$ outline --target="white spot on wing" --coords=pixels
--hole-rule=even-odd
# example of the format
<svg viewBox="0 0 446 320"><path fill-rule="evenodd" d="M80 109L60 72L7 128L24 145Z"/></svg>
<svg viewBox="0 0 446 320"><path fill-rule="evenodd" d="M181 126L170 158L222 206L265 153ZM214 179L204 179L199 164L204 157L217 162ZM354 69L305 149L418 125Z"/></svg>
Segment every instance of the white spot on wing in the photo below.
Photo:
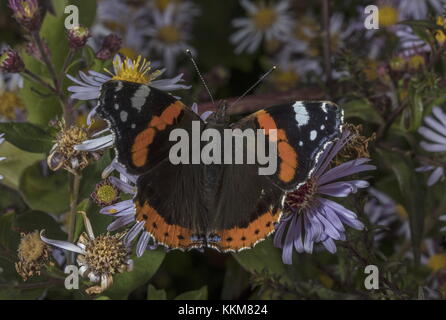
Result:
<svg viewBox="0 0 446 320"><path fill-rule="evenodd" d="M116 103L115 102L114 109L117 110L119 109L119 105Z"/></svg>
<svg viewBox="0 0 446 320"><path fill-rule="evenodd" d="M117 84L116 89L115 87L115 92L119 92L123 87L122 81L121 83L120 80Z"/></svg>
<svg viewBox="0 0 446 320"><path fill-rule="evenodd" d="M324 112L327 113L326 103L324 102L323 102L321 107Z"/></svg>
<svg viewBox="0 0 446 320"><path fill-rule="evenodd" d="M131 126L132 129L135 129L136 128L136 124L134 123L132 123Z"/></svg>
<svg viewBox="0 0 446 320"><path fill-rule="evenodd" d="M295 114L295 119L298 124L299 127L303 126L308 124L309 120L309 115L307 109L303 104L303 103L299 101L294 103L293 107Z"/></svg>
<svg viewBox="0 0 446 320"><path fill-rule="evenodd" d="M120 118L122 122L126 122L128 117L128 113L125 111L121 111L120 116Z"/></svg>
<svg viewBox="0 0 446 320"><path fill-rule="evenodd" d="M316 130L312 130L310 133L310 139L311 141L315 140L317 136L317 132Z"/></svg>
<svg viewBox="0 0 446 320"><path fill-rule="evenodd" d="M300 141L299 143L299 147L300 145L302 147L304 143L302 142L304 141Z"/></svg>
<svg viewBox="0 0 446 320"><path fill-rule="evenodd" d="M150 89L148 86L142 85L137 89L137 90L131 99L132 107L138 110L138 112L140 112L142 107L146 101L146 99L149 95L150 93Z"/></svg>
<svg viewBox="0 0 446 320"><path fill-rule="evenodd" d="M323 130L325 129L325 125L321 125L320 129Z"/></svg>

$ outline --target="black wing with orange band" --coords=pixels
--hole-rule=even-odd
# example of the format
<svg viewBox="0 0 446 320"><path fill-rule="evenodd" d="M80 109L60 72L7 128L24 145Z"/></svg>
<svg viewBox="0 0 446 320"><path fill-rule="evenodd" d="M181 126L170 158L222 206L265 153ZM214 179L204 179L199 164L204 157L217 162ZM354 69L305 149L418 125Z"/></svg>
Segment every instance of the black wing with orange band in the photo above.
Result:
<svg viewBox="0 0 446 320"><path fill-rule="evenodd" d="M280 105L261 110L233 124L231 128L250 129L263 129L266 136L277 143L277 172L272 175L259 175L258 165L225 165L220 183L221 187L218 201L215 207L215 222L221 229L215 232L220 240L210 245L222 251L238 251L246 248L250 248L273 232L275 224L279 221L281 215L284 196L286 191L293 190L308 179L317 162L318 157L328 143L340 136L343 118L342 111L337 105L329 102L302 102L298 101L291 104ZM273 137L271 130L276 130Z"/></svg>
<svg viewBox="0 0 446 320"><path fill-rule="evenodd" d="M139 176L137 182L138 190L134 200L136 209L136 221L145 221L145 230L151 234L159 243L171 248L190 248L203 246L201 242L196 243L191 240L196 232L190 231L203 229L206 222L206 212L201 203L201 196L199 188L200 180L200 165L172 165L169 160L169 151L174 142L169 141L169 136L173 129L181 128L191 134L193 120L203 125L203 121L189 108L169 94L152 87L145 85L122 81L109 81L103 85L97 110L98 114L108 122L115 137L115 148L119 162L124 165L129 173Z"/></svg>
<svg viewBox="0 0 446 320"><path fill-rule="evenodd" d="M315 167L318 157L328 144L340 136L343 119L343 112L341 108L332 102L324 101L297 101L292 103L274 106L269 108L260 110L234 124L233 127L263 129L267 137L271 129L276 130L278 160L277 173L266 177L276 185L286 191L293 191L302 183L306 181Z"/></svg>
<svg viewBox="0 0 446 320"><path fill-rule="evenodd" d="M169 135L172 130L180 127L186 130L191 130L193 120L203 123L200 118L189 108L169 94L152 87L146 85L123 81L109 81L103 85L97 111L100 116L109 122L110 127L115 135L116 149L119 162L124 165L129 173L136 175L140 175L147 172L168 158L170 147L175 143L169 141Z"/></svg>

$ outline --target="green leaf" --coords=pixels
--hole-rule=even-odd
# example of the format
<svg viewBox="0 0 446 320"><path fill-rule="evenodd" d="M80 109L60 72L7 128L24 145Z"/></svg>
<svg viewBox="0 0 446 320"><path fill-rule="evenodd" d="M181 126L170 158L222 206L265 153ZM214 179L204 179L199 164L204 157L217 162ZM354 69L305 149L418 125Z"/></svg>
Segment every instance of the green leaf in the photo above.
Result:
<svg viewBox="0 0 446 320"><path fill-rule="evenodd" d="M0 216L0 245L3 247L8 249L12 249L17 244L19 240L19 236L17 232L12 231L13 222L15 214L14 212L8 212L10 213L5 213L1 215Z"/></svg>
<svg viewBox="0 0 446 320"><path fill-rule="evenodd" d="M358 118L365 121L378 124L382 123L382 118L370 103L367 99L355 99L349 101L342 106L345 112L345 116L347 119L352 118Z"/></svg>
<svg viewBox="0 0 446 320"><path fill-rule="evenodd" d="M17 147L25 151L35 153L47 153L51 149L53 144L53 140L49 134L39 127L30 123L9 122L5 123L0 123L0 132L5 133L5 139L12 144Z"/></svg>
<svg viewBox="0 0 446 320"><path fill-rule="evenodd" d="M421 124L423 117L424 106L421 94L417 91L416 90L411 98L411 113L412 117L411 125L411 129L415 131L417 129L418 129Z"/></svg>
<svg viewBox="0 0 446 320"><path fill-rule="evenodd" d="M203 286L203 287L197 290L196 290L185 292L177 296L174 300L206 300L208 295L208 293L207 286Z"/></svg>
<svg viewBox="0 0 446 320"><path fill-rule="evenodd" d="M68 173L64 171L48 172L45 176L40 165L38 162L25 169L20 179L19 188L23 195L25 201L31 209L58 214L68 211L69 207L69 198Z"/></svg>
<svg viewBox="0 0 446 320"><path fill-rule="evenodd" d="M44 158L44 154L29 153L22 150L14 146L7 142L3 142L0 146L0 156L7 158L0 162L0 174L4 176L2 183L7 185L15 189L19 189L19 181L22 174L25 169L35 162Z"/></svg>
<svg viewBox="0 0 446 320"><path fill-rule="evenodd" d="M49 238L56 239L61 239L66 238L66 234L62 231L59 224L53 217L46 213L41 211L30 210L23 213L16 214L14 221L14 228L21 231L26 232L31 232L35 230L40 230L45 229L45 233Z"/></svg>
<svg viewBox="0 0 446 320"><path fill-rule="evenodd" d="M147 300L167 300L167 296L165 290L161 289L156 289L153 285L149 284L147 294Z"/></svg>
<svg viewBox="0 0 446 320"><path fill-rule="evenodd" d="M52 1L55 12L55 15L49 14L46 15L39 33L51 52L50 58L55 67L56 74L59 78L60 73L68 52L68 43L64 23L67 15L63 12L67 4L75 4L79 9L79 14L80 24L89 27L94 19L96 11L96 1L86 0L70 1L62 0ZM20 90L20 97L26 107L28 115L28 120L32 123L46 126L50 120L62 114L62 108L58 98L53 93L43 86L25 77L23 90ZM22 56L26 66L29 70L38 75L50 84L53 82L45 65L41 62L23 52ZM62 87L64 92L69 81L64 81ZM61 80L66 80L64 76Z"/></svg>
<svg viewBox="0 0 446 320"><path fill-rule="evenodd" d="M256 245L252 250L245 250L238 253L233 253L233 255L238 262L249 272L258 274L266 272L266 275L280 277L285 282L290 284L293 283L292 278L282 261L280 249L274 247L271 238L270 238Z"/></svg>
<svg viewBox="0 0 446 320"><path fill-rule="evenodd" d="M130 293L140 286L148 282L156 272L160 266L165 256L165 251L161 249L156 250L148 250L140 257L133 256L134 268L131 272L127 272L115 275L113 286L104 292L104 293L112 299L126 299Z"/></svg>
<svg viewBox="0 0 446 320"><path fill-rule="evenodd" d="M409 219L412 241L412 245L414 252L415 261L418 263L420 258L420 249L424 228L424 219L425 215L424 204L424 197L425 191L423 185L419 180L415 172L414 165L407 159L403 158L397 154L380 150L380 153L394 173L397 179L400 191L409 214Z"/></svg>

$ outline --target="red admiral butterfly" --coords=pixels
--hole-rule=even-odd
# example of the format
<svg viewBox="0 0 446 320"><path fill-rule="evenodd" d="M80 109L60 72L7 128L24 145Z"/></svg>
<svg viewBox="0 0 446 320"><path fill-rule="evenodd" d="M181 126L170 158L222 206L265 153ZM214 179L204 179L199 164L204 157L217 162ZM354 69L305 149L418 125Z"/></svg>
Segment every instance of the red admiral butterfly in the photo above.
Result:
<svg viewBox="0 0 446 320"><path fill-rule="evenodd" d="M328 143L340 136L343 118L341 109L332 102L294 102L260 110L234 123L229 123L224 104L205 122L189 108L169 94L147 85L123 81L109 81L103 85L97 111L108 123L115 136L115 145L118 161L132 174L137 175L137 194L134 199L137 221L144 221L145 230L161 244L169 248L187 249L199 247L210 247L223 251L237 251L252 247L273 232L280 218L286 191L294 190L307 180L315 166L318 157ZM191 134L193 121L199 121L201 129L213 128L221 132L225 129L262 129L268 137L270 130L276 130L277 154L277 170L274 175L258 175L258 164L172 164L169 160L169 150L175 143L168 138L172 130L180 128ZM201 148L206 144L201 140Z"/></svg>

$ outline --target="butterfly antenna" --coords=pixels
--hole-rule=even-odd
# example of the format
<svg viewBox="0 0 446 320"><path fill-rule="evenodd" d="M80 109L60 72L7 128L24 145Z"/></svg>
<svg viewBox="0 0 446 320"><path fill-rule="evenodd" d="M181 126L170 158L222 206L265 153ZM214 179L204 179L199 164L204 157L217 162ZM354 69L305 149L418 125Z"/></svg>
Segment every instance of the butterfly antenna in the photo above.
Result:
<svg viewBox="0 0 446 320"><path fill-rule="evenodd" d="M229 106L231 107L235 105L239 102L250 92L258 85L278 67L274 66L264 74L249 88L233 103Z"/></svg>
<svg viewBox="0 0 446 320"><path fill-rule="evenodd" d="M215 103L212 95L197 65L194 59L190 50L188 48L186 51L199 77L210 98L212 102L213 105L215 105Z"/></svg>

